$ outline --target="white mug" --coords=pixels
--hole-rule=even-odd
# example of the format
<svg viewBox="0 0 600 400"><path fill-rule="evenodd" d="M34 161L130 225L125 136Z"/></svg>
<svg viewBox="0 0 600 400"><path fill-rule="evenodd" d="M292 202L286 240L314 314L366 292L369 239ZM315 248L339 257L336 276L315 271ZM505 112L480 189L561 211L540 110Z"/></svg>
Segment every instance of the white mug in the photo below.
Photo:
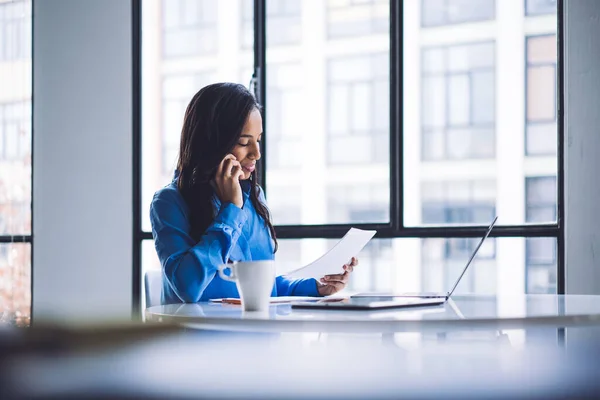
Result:
<svg viewBox="0 0 600 400"><path fill-rule="evenodd" d="M235 282L239 293L244 311L264 311L268 310L270 302L270 296L272 292L275 279L275 262L272 260L258 261L236 262L230 264L223 264L218 267L219 276L226 281ZM224 271L229 268L231 272L229 276L225 275Z"/></svg>

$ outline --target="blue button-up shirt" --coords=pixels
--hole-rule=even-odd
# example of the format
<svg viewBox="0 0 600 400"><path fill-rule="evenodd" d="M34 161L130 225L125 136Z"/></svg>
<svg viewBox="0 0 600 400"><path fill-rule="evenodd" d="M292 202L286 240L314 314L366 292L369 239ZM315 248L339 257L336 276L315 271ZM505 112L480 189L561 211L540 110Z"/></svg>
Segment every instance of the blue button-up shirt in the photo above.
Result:
<svg viewBox="0 0 600 400"><path fill-rule="evenodd" d="M221 204L217 197L213 195L213 203L218 211L212 223L197 243L190 235L189 210L185 201L177 189L177 172L175 178L170 184L155 193L150 208L150 215L155 246L162 267L163 277L162 304L205 301L214 298L232 297L240 298L235 283L222 280L217 273L217 266L232 261L270 260L274 258L274 244L267 226L257 213L249 198L250 182L242 182L244 205L241 209L230 203ZM293 280L277 275L271 296L318 296L316 279L305 279ZM261 190L260 199L264 202L264 196Z"/></svg>

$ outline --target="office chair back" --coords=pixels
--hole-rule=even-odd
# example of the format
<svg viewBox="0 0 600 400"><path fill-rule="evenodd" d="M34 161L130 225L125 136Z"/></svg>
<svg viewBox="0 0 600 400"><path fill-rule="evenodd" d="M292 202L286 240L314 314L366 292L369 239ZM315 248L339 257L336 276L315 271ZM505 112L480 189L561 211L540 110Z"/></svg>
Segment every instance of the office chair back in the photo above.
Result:
<svg viewBox="0 0 600 400"><path fill-rule="evenodd" d="M146 307L156 306L161 304L162 280L162 271L158 270L159 271L147 271L144 278Z"/></svg>

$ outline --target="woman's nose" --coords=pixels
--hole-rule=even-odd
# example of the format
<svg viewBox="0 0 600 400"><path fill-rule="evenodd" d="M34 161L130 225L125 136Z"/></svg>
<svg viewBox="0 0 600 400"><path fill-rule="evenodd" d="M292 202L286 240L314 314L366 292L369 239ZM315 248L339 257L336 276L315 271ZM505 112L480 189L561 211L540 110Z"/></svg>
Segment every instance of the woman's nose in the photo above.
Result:
<svg viewBox="0 0 600 400"><path fill-rule="evenodd" d="M253 147L251 152L250 157L255 160L259 160L261 157L260 144L257 142Z"/></svg>

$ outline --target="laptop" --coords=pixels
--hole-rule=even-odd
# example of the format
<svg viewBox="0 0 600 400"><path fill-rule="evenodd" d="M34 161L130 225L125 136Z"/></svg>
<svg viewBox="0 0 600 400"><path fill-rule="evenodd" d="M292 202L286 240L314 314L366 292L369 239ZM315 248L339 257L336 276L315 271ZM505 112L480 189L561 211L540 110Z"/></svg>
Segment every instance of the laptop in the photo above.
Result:
<svg viewBox="0 0 600 400"><path fill-rule="evenodd" d="M393 298L404 297L428 299L433 299L437 298L444 299L444 301L448 300L455 290L484 242L488 237L497 221L498 217L496 216L487 229L485 234L480 241L472 254L468 260L463 270L457 279L450 291L446 293L405 293L399 294L377 293L361 293L351 296L351 298L363 298L368 297L381 299L386 298Z"/></svg>
<svg viewBox="0 0 600 400"><path fill-rule="evenodd" d="M393 294L369 293L356 294L347 298L324 299L306 302L292 302L292 309L307 309L352 310L361 310L365 311L396 308L409 308L441 305L446 303L455 290L483 243L491 232L498 218L497 215L490 225L467 262L462 272L449 292L445 293L415 293Z"/></svg>

